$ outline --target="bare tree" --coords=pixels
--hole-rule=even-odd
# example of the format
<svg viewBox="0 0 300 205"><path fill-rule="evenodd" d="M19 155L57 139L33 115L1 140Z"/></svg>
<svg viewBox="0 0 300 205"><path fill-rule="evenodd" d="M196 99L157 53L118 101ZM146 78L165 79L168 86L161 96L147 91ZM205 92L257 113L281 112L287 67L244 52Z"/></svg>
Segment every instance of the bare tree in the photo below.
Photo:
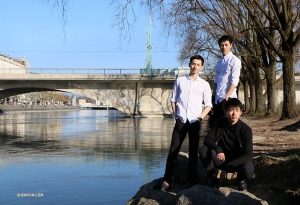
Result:
<svg viewBox="0 0 300 205"><path fill-rule="evenodd" d="M165 17L165 24L177 25L175 30L178 36L182 36L186 39L186 43L182 44L181 57L182 59L187 53L200 52L208 52L214 56L221 58L217 41L217 39L222 35L227 34L233 37L236 43L234 47L235 53L239 56L244 58L244 69L251 69L252 75L255 79L250 83L254 83L256 93L251 99L255 98L255 106L250 110L256 113L261 113L265 112L264 100L262 88L262 84L259 61L260 55L258 43L255 39L256 35L251 32L249 25L245 19L245 9L241 4L235 5L231 4L227 4L223 1L207 0L209 1L177 1L173 3L169 12L170 14ZM248 92L243 95L247 96ZM239 8L235 10L233 7Z"/></svg>
<svg viewBox="0 0 300 205"><path fill-rule="evenodd" d="M253 99L249 96L250 94L249 89L250 91L249 84L249 80L247 79L250 79L250 75L247 69L246 70L244 66L242 66L240 78L240 82L243 84L244 100L244 109L243 111L247 113L254 113L254 110L251 110L250 107L253 107L255 106L255 104L252 106L250 104L250 99ZM252 103L252 100L251 101Z"/></svg>
<svg viewBox="0 0 300 205"><path fill-rule="evenodd" d="M42 101L47 101L56 102L54 101L68 102L69 100L69 96L66 95L59 91L44 91L40 92L28 93L32 95L32 99L36 98L41 100Z"/></svg>
<svg viewBox="0 0 300 205"><path fill-rule="evenodd" d="M283 81L283 91L284 95L281 119L296 117L298 114L295 108L296 103L295 88L295 72L294 65L296 57L296 51L298 50L300 42L300 24L299 20L300 8L300 1L284 0L267 0L263 1L255 0L251 1L243 0L239 0L247 9L248 13L251 17L253 23L253 27L264 38L268 41L271 48L279 57L282 63ZM270 36L270 30L274 30L279 35L279 39L274 39L274 36ZM266 26L262 18L257 13L263 14L264 18L268 20L269 24L269 27Z"/></svg>
<svg viewBox="0 0 300 205"><path fill-rule="evenodd" d="M66 31L67 17L67 13L68 5L69 1L67 0L38 0L49 5L53 10L57 10L58 13L61 18L63 34L64 34L64 38L66 41Z"/></svg>
<svg viewBox="0 0 300 205"><path fill-rule="evenodd" d="M256 111L262 111L264 104L264 99L262 94L260 74L261 69L265 71L268 88L268 110L274 110L274 93L276 54L281 59L284 85L283 88L284 93L283 100L283 106L281 119L290 118L297 116L295 108L295 89L294 66L296 50L299 48L300 35L299 12L299 1L285 0L269 0L259 1L261 0L248 1L244 0L236 1L218 0L220 1L207 0L209 1L177 1L172 4L174 6L169 16L180 21L177 23L190 25L197 19L199 24L203 24L201 28L216 36L222 31L232 35L242 46L243 44L242 40L246 38L252 49L255 48L257 52L251 52L251 49L247 49L247 53L240 53L253 59L247 66L253 73L256 96ZM253 33L251 36L245 34L245 30L241 31L241 27ZM185 14L180 10L184 10L187 15L179 17L178 13ZM176 23L175 21L170 21L167 16L168 22ZM247 24L247 28L242 26Z"/></svg>

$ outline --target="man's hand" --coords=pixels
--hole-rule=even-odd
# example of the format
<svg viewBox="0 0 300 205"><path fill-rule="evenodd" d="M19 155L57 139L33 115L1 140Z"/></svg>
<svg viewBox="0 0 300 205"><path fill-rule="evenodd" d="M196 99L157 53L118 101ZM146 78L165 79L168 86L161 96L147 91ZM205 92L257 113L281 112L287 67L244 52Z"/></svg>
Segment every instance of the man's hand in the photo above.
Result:
<svg viewBox="0 0 300 205"><path fill-rule="evenodd" d="M229 97L230 99L231 94L227 93L225 96L225 100L228 101Z"/></svg>
<svg viewBox="0 0 300 205"><path fill-rule="evenodd" d="M234 91L236 88L236 86L235 85L231 83L229 88L225 96L225 100L228 101L228 99L229 99L231 95Z"/></svg>
<svg viewBox="0 0 300 205"><path fill-rule="evenodd" d="M178 116L176 115L174 115L174 120L175 124L178 118Z"/></svg>
<svg viewBox="0 0 300 205"><path fill-rule="evenodd" d="M217 155L217 159L221 161L225 161L225 154L224 153L220 153L218 154Z"/></svg>
<svg viewBox="0 0 300 205"><path fill-rule="evenodd" d="M220 178L223 179L227 179L227 172L223 170L222 170L220 174Z"/></svg>
<svg viewBox="0 0 300 205"><path fill-rule="evenodd" d="M230 97L231 96L227 96L226 94L225 99L227 102L228 100Z"/></svg>

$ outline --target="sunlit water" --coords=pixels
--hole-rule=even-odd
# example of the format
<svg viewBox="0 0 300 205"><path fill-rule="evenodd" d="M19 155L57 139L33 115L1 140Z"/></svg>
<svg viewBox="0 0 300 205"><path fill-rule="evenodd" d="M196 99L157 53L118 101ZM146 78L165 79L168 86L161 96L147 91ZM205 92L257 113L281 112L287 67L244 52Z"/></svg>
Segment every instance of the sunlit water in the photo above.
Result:
<svg viewBox="0 0 300 205"><path fill-rule="evenodd" d="M79 111L6 113L0 116L0 204L7 205L46 204L100 204L119 205L126 204L129 199L134 196L142 185L163 176L166 157L169 148L174 121L170 118L126 118L121 112L114 110L83 110ZM181 151L186 151L187 143L186 141Z"/></svg>

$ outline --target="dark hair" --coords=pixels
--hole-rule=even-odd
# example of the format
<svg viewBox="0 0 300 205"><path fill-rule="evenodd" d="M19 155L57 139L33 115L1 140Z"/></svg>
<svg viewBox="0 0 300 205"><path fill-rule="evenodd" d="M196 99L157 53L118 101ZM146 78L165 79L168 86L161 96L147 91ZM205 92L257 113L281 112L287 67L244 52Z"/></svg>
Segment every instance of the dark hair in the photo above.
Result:
<svg viewBox="0 0 300 205"><path fill-rule="evenodd" d="M230 45L231 44L233 43L233 39L229 36L228 35L224 35L220 38L219 38L218 42L219 46L221 42L225 41L229 41Z"/></svg>
<svg viewBox="0 0 300 205"><path fill-rule="evenodd" d="M229 107L240 107L241 111L243 107L243 104L236 98L229 98L225 103L225 110L228 111Z"/></svg>
<svg viewBox="0 0 300 205"><path fill-rule="evenodd" d="M202 62L202 67L204 64L204 60L202 56L198 55L195 55L190 58L190 63L188 64L193 63L191 62L195 59L203 61Z"/></svg>

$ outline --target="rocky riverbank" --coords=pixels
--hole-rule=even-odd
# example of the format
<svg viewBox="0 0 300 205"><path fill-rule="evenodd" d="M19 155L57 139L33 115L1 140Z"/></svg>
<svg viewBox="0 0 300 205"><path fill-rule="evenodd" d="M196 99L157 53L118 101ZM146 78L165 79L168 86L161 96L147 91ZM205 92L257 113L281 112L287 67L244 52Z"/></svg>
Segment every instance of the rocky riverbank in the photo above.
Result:
<svg viewBox="0 0 300 205"><path fill-rule="evenodd" d="M1 113L12 112L16 112L37 111L64 111L75 110L79 110L82 108L79 106L64 106L46 105L0 105L0 111Z"/></svg>
<svg viewBox="0 0 300 205"><path fill-rule="evenodd" d="M246 204L292 205L299 205L300 197L300 137L299 133L300 127L300 116L294 119L279 120L280 116L254 116L243 114L243 121L247 123L252 129L254 137L254 156L253 160L255 168L255 172L253 177L248 185L248 191L242 192L237 191L236 183L234 175L231 179L222 182L220 189L210 189L205 187L207 180L207 176L200 162L198 167L197 184L189 189L185 189L184 181L186 177L187 159L187 154L181 153L174 175L174 179L173 189L169 192L163 192L150 189L156 183L158 179L142 186L135 196L128 201L127 205L144 204L150 205L165 204L171 204L169 205L179 204L183 205L188 204Z"/></svg>
<svg viewBox="0 0 300 205"><path fill-rule="evenodd" d="M187 168L188 154L184 153L180 153L178 158L178 162L173 176L175 181L172 184L172 189L165 192L151 189L152 186L157 183L163 179L157 179L147 184L143 185L133 198L128 201L127 205L140 205L144 204L151 205L192 205L196 204L207 205L217 204L228 205L268 205L268 202L255 196L255 195L250 192L246 191L238 191L236 184L236 174L230 174L227 180L220 180L221 187L218 189L206 187L205 185L208 179L205 170L199 162L197 177L197 182L198 184L186 190L185 181L187 172Z"/></svg>

